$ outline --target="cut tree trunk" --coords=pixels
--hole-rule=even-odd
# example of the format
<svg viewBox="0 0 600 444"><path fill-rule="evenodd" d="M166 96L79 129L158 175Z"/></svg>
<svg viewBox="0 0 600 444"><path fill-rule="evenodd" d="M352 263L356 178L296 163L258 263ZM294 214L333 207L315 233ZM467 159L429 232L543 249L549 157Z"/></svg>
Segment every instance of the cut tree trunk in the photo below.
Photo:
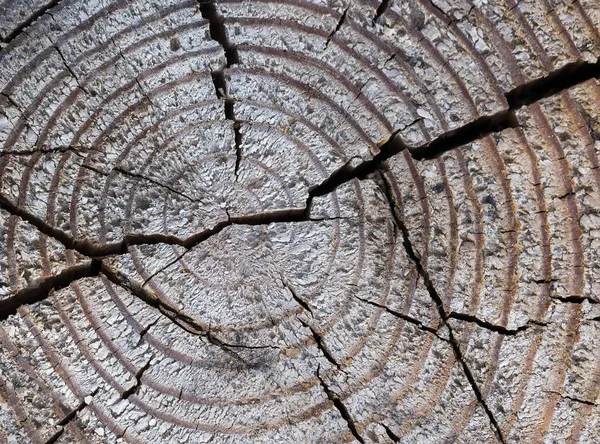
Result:
<svg viewBox="0 0 600 444"><path fill-rule="evenodd" d="M392 442L420 443L600 442L600 215L600 4L595 0L497 0L251 0L0 0L0 443Z"/></svg>

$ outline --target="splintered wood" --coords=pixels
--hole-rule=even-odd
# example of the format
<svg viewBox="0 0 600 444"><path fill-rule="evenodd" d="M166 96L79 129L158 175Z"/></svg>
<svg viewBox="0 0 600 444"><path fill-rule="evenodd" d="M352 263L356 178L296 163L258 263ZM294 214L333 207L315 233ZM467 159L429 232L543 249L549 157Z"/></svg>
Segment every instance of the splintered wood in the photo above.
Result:
<svg viewBox="0 0 600 444"><path fill-rule="evenodd" d="M349 443L477 443L600 442L600 245L600 4L595 0L407 0L52 0L0 0L0 442L13 443Z"/></svg>

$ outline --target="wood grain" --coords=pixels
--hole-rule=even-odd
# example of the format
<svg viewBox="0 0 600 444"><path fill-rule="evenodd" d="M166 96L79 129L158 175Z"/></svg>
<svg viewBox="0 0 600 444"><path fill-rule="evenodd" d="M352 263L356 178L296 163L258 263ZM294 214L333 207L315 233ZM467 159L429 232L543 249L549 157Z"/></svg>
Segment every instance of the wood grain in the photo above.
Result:
<svg viewBox="0 0 600 444"><path fill-rule="evenodd" d="M600 326L600 8L596 1L296 0L0 1L0 443L342 442L379 443L595 442L599 440Z"/></svg>

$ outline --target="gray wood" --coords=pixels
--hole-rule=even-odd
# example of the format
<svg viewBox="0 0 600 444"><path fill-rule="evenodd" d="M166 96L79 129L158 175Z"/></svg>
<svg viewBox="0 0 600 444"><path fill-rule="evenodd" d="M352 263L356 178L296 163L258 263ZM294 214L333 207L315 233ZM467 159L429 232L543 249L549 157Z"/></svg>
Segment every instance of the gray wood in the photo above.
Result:
<svg viewBox="0 0 600 444"><path fill-rule="evenodd" d="M0 3L0 443L231 442L505 442L595 442L599 439L600 303L600 7L596 1L512 0L489 2L462 0L136 1L32 0Z"/></svg>

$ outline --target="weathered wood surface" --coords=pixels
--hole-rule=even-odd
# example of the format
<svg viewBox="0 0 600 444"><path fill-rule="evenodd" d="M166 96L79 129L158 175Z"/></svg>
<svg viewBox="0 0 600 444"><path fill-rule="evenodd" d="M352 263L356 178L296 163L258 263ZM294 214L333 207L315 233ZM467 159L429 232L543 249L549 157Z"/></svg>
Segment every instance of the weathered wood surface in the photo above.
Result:
<svg viewBox="0 0 600 444"><path fill-rule="evenodd" d="M219 442L598 442L600 437L600 209L600 4L595 0L454 1L264 0L240 1L3 0L0 13L0 443Z"/></svg>

